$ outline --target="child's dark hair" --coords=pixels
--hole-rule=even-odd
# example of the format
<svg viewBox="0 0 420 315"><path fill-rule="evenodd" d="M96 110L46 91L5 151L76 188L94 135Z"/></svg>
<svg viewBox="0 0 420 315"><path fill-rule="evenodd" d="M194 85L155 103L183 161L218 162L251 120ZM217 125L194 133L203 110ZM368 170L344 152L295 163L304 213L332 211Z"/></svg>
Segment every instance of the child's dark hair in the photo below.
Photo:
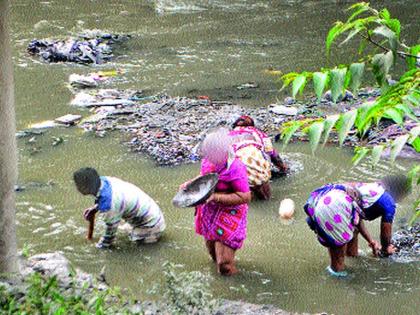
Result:
<svg viewBox="0 0 420 315"><path fill-rule="evenodd" d="M385 189L395 200L396 201L398 201L405 197L405 196L409 194L411 187L407 176L403 175L388 175L390 176L385 176L381 181L381 182Z"/></svg>
<svg viewBox="0 0 420 315"><path fill-rule="evenodd" d="M94 168L86 167L87 168L82 168L74 172L73 177L75 183L79 190L79 191L94 195L96 195L100 187L100 178L98 173Z"/></svg>

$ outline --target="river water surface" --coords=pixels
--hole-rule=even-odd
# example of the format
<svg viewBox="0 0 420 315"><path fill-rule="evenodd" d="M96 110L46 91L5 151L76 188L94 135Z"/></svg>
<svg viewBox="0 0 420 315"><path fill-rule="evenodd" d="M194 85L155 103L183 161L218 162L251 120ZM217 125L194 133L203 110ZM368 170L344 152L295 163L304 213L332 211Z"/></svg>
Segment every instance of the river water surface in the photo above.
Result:
<svg viewBox="0 0 420 315"><path fill-rule="evenodd" d="M147 290L162 280L162 265L166 260L180 265L180 270L200 270L211 275L211 288L216 297L274 304L286 310L301 312L328 312L339 314L417 314L420 307L420 266L416 264L399 264L372 258L365 243L361 242L361 258L347 260L351 276L345 280L331 279L324 270L328 263L327 251L318 244L304 221L305 217L301 207L311 190L326 182L350 180L375 180L384 175L407 170L411 163L399 160L394 166L385 161L373 171L367 163L352 168L350 151L327 147L312 156L306 145L292 145L283 154L298 165L296 172L286 178L273 181L273 198L270 202L251 202L249 215L248 238L237 256L241 275L229 279L218 277L206 253L202 239L193 234L193 209L176 209L170 203L179 184L197 174L199 165L159 168L146 157L128 152L117 133L101 139L74 128L50 130L34 139L24 138L19 140L19 182L28 188L17 195L18 209L18 234L20 247L27 245L31 253L62 250L77 267L97 274L103 265L107 265L107 278L112 284L131 288L139 298L153 298ZM89 114L70 107L71 93L66 86L69 74L117 68L126 70L122 80L115 82L114 87L145 89L149 94L166 93L176 96L208 94L213 98L228 99L250 106L269 104L279 97L275 81L263 73L270 65L286 71L306 69L313 70L327 62L324 56L323 43L326 32L333 22L343 16L343 9L353 1L257 1L253 0L175 1L75 1L41 1L15 0L12 5L12 36L14 47L17 119L17 129L24 129L31 123L54 118L69 113ZM159 244L137 248L120 232L114 251L100 251L84 239L87 225L81 215L83 209L91 205L93 200L77 193L72 181L72 171L84 166L95 166L102 174L116 176L136 184L156 200L164 211L168 227L165 236ZM132 34L133 38L122 47L113 62L95 67L41 63L25 53L26 44L33 38L62 37L93 28ZM419 5L412 1L385 1L393 14L401 19L410 40L418 36L417 14ZM297 206L295 221L286 225L278 219L278 205L283 198L292 198ZM411 214L412 196L399 205L395 226L401 226ZM235 87L246 82L256 82L260 88L250 91L240 91ZM367 225L374 236L378 237L378 221ZM51 146L55 136L63 136L64 144ZM346 61L346 52L333 61ZM101 234L97 228L95 238Z"/></svg>

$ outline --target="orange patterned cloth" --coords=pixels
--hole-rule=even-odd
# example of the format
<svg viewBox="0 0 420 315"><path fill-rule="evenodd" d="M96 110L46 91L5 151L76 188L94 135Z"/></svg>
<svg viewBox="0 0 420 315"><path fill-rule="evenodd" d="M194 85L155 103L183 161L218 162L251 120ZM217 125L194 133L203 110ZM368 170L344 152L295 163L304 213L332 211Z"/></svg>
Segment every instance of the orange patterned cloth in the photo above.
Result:
<svg viewBox="0 0 420 315"><path fill-rule="evenodd" d="M247 168L248 180L250 187L258 186L269 181L271 177L271 168L270 163L263 154L263 150L262 146L258 142L247 140L233 145L236 157L238 157Z"/></svg>

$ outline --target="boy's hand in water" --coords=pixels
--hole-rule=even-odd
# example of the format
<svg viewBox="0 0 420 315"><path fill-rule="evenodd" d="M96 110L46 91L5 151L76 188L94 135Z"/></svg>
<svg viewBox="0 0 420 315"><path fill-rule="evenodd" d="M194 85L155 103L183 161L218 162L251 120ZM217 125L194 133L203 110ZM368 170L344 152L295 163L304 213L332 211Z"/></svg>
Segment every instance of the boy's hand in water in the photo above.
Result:
<svg viewBox="0 0 420 315"><path fill-rule="evenodd" d="M371 247L373 255L376 257L379 255L381 248L381 247L380 243L374 240L373 240L369 243L369 247Z"/></svg>
<svg viewBox="0 0 420 315"><path fill-rule="evenodd" d="M97 205L94 206L89 208L88 208L84 210L83 216L85 220L90 221L94 218L95 215L98 210L97 209Z"/></svg>

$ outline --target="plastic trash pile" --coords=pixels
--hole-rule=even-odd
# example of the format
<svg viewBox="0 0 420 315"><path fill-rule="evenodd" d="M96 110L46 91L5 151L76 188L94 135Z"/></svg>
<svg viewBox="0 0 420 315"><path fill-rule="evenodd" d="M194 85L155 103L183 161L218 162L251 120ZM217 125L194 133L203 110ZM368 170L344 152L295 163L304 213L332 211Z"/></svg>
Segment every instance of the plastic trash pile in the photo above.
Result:
<svg viewBox="0 0 420 315"><path fill-rule="evenodd" d="M28 52L33 55L39 55L41 59L47 62L72 62L86 64L100 64L110 60L113 56L112 46L116 43L128 39L129 36L116 34L105 33L97 30L92 30L79 35L75 38L71 38L63 40L49 39L35 39L30 42L27 48Z"/></svg>

